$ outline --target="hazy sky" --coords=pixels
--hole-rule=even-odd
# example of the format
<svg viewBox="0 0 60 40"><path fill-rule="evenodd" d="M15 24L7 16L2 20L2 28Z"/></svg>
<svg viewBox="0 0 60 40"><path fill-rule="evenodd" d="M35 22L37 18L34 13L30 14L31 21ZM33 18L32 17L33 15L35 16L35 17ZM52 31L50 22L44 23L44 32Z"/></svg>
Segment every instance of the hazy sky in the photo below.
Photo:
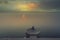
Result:
<svg viewBox="0 0 60 40"><path fill-rule="evenodd" d="M1 0L2 2L1 4L0 2L0 11L16 11L17 8L16 7L17 5L15 4L19 3L21 3L19 4L26 2L24 3L29 2L27 3L32 2L36 2L39 6L38 5L37 9L34 9L38 11L38 10L41 11L51 11L55 12L56 11L60 11L60 0L7 0L8 2L6 5L4 2L6 0Z"/></svg>

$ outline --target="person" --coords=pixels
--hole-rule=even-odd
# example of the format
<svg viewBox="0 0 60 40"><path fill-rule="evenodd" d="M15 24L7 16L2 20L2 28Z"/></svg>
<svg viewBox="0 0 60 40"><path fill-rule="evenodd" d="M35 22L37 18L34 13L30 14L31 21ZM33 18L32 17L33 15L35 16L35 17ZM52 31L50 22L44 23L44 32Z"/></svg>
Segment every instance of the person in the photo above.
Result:
<svg viewBox="0 0 60 40"><path fill-rule="evenodd" d="M33 25L31 29L34 30L35 30L34 26Z"/></svg>

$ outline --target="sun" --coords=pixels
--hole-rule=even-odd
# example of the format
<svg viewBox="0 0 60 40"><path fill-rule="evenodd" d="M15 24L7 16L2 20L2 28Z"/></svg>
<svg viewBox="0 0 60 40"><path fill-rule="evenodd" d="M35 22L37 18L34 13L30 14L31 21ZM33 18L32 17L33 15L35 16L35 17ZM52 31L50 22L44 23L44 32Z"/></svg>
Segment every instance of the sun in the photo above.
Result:
<svg viewBox="0 0 60 40"><path fill-rule="evenodd" d="M27 6L29 5L23 4L17 7L22 11L29 11L31 9Z"/></svg>
<svg viewBox="0 0 60 40"><path fill-rule="evenodd" d="M35 9L36 7L37 6L33 3L30 3L26 4L17 4L16 7L18 10L23 11L31 11Z"/></svg>

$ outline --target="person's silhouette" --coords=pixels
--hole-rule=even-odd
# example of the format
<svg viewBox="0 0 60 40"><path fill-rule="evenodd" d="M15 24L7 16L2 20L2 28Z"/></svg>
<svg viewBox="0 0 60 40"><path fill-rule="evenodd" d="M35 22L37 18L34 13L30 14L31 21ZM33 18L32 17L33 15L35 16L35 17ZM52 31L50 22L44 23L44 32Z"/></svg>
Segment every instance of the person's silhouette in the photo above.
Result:
<svg viewBox="0 0 60 40"><path fill-rule="evenodd" d="M34 26L32 26L32 30L35 30Z"/></svg>

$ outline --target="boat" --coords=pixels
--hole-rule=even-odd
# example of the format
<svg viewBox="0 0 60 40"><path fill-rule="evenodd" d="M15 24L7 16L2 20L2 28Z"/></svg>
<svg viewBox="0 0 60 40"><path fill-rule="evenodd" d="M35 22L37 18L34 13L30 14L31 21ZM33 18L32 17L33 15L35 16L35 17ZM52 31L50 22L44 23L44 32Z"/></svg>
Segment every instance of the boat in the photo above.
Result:
<svg viewBox="0 0 60 40"><path fill-rule="evenodd" d="M27 38L34 37L40 38L40 31L37 31L33 25L32 28L27 29L26 33L25 34L26 39Z"/></svg>

